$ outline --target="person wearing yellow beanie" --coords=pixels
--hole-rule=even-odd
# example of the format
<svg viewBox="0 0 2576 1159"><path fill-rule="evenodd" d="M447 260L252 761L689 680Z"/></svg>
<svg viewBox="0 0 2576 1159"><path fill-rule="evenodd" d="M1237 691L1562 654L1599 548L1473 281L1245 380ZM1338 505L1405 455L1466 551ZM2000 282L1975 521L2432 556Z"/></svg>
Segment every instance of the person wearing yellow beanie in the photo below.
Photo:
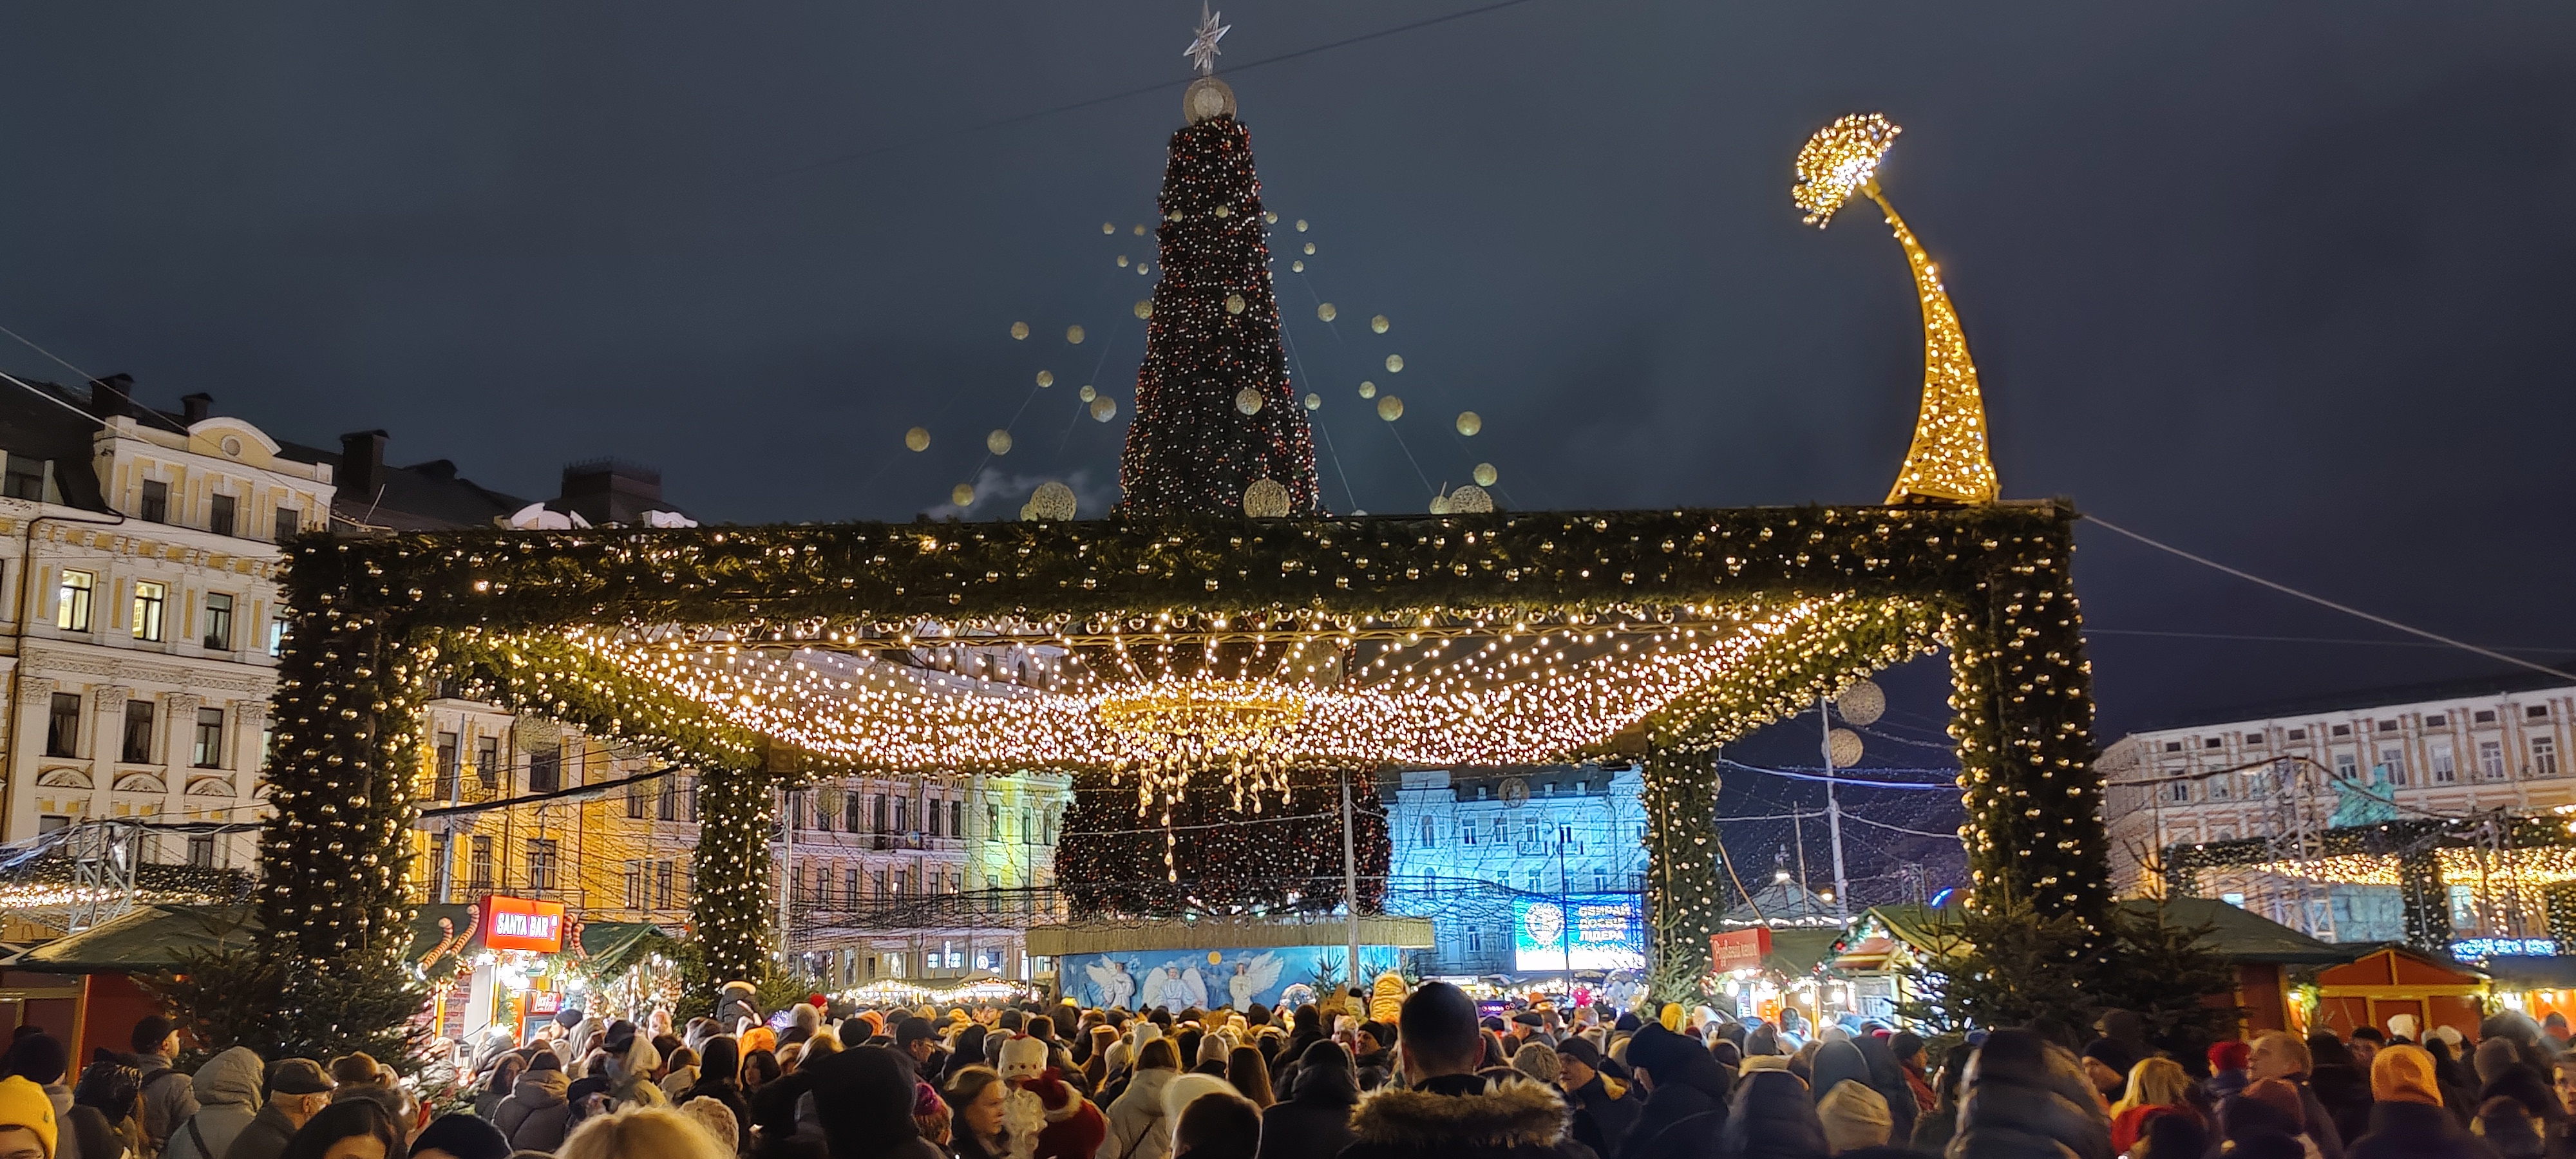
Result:
<svg viewBox="0 0 2576 1159"><path fill-rule="evenodd" d="M0 1159L52 1159L58 1142L58 1129L52 1101L43 1088L23 1077L12 1076L0 1080Z"/></svg>
<svg viewBox="0 0 2576 1159"><path fill-rule="evenodd" d="M2461 1127L2444 1109L2430 1054L2418 1047L2401 1044L2382 1048L2371 1063L2372 1103L2369 1131L2346 1148L2346 1159L2422 1159L2433 1156L2494 1154Z"/></svg>

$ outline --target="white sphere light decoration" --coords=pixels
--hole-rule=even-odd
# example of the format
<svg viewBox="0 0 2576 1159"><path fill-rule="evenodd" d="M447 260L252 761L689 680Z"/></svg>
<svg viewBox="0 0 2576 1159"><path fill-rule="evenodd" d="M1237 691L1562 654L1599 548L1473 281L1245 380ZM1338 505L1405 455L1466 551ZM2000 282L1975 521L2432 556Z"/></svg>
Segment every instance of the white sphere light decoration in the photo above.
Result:
<svg viewBox="0 0 2576 1159"><path fill-rule="evenodd" d="M1291 502L1287 489L1275 479L1263 478L1253 483L1245 493L1243 507L1246 516L1256 518L1284 518L1289 514Z"/></svg>
<svg viewBox="0 0 2576 1159"><path fill-rule="evenodd" d="M925 427L916 426L909 429L904 436L904 443L909 450L916 452L926 451L930 444L930 434Z"/></svg>
<svg viewBox="0 0 2576 1159"><path fill-rule="evenodd" d="M1114 419L1118 410L1116 399L1103 395L1094 398L1090 404L1090 413L1097 422L1108 423Z"/></svg>
<svg viewBox="0 0 2576 1159"><path fill-rule="evenodd" d="M1829 733L1827 748L1832 764L1837 768L1848 768L1856 766L1864 751L1863 739L1856 733L1848 729L1836 728Z"/></svg>
<svg viewBox="0 0 2576 1159"><path fill-rule="evenodd" d="M1872 680L1862 679L1845 689L1836 699L1836 706L1845 720L1853 725L1865 727L1877 722L1885 713L1886 701L1884 690Z"/></svg>
<svg viewBox="0 0 2576 1159"><path fill-rule="evenodd" d="M1235 398L1236 410L1247 416L1256 415L1263 409L1264 401L1259 391L1250 387L1244 387Z"/></svg>
<svg viewBox="0 0 2576 1159"><path fill-rule="evenodd" d="M1007 455L1013 447L1013 439L1011 433L1004 429L996 429L987 434L986 444L989 452L995 456Z"/></svg>

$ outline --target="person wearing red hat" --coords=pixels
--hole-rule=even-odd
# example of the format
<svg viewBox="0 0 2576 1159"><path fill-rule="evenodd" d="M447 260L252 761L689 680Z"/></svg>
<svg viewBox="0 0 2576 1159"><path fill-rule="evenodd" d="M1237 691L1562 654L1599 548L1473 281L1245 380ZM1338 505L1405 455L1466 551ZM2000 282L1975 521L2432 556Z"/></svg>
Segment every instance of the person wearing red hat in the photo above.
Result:
<svg viewBox="0 0 2576 1159"><path fill-rule="evenodd" d="M1046 1041L1021 1033L1002 1042L998 1071L1013 1090L1006 1099L1005 1121L1009 1129L1014 1159L1090 1159L1107 1137L1107 1122L1099 1109L1064 1080L1061 1069L1050 1064L1050 1053Z"/></svg>

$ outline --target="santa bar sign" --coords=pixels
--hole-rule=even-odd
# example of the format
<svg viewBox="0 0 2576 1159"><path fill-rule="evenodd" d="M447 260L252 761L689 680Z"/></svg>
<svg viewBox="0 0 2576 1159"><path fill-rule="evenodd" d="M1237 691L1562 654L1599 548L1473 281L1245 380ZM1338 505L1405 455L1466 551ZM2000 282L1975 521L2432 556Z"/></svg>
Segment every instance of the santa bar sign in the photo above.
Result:
<svg viewBox="0 0 2576 1159"><path fill-rule="evenodd" d="M492 949L556 953L562 949L562 934L565 908L561 903L494 895L486 899L486 920L483 932L485 945Z"/></svg>
<svg viewBox="0 0 2576 1159"><path fill-rule="evenodd" d="M1727 973L1737 970L1759 970L1771 948L1771 931L1765 926L1711 935L1712 968L1715 973Z"/></svg>

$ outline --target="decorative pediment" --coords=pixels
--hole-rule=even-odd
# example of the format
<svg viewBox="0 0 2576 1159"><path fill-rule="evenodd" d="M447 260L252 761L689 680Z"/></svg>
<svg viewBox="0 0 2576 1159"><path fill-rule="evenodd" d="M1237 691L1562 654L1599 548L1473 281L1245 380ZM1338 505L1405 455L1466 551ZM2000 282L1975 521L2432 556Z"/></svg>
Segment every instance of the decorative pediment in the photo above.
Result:
<svg viewBox="0 0 2576 1159"><path fill-rule="evenodd" d="M93 788L94 784L87 770L75 767L59 767L42 770L37 777L37 784L44 787L78 789L86 790Z"/></svg>
<svg viewBox="0 0 2576 1159"><path fill-rule="evenodd" d="M155 793L166 793L166 784L161 776L148 772L135 771L119 774L112 782L113 789L120 792Z"/></svg>
<svg viewBox="0 0 2576 1159"><path fill-rule="evenodd" d="M198 775L191 778L187 784L186 795L193 796L231 798L236 795L234 780L229 776Z"/></svg>

